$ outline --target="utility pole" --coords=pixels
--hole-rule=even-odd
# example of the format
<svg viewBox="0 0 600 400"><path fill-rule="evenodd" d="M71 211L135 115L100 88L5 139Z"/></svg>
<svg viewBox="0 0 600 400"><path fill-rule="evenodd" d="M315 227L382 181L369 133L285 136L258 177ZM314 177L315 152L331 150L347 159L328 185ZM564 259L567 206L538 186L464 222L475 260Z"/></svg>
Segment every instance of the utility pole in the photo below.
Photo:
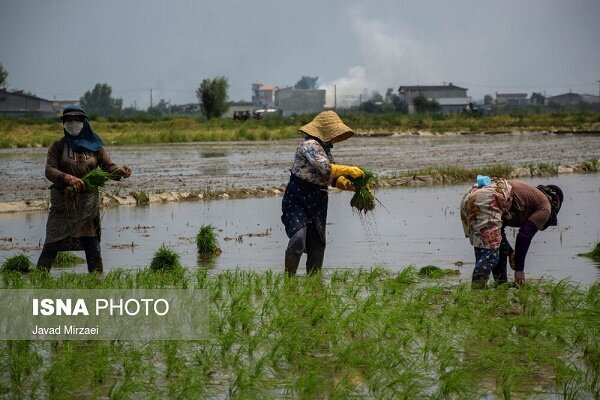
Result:
<svg viewBox="0 0 600 400"><path fill-rule="evenodd" d="M337 111L337 89L335 84L334 86L334 111L338 112Z"/></svg>
<svg viewBox="0 0 600 400"><path fill-rule="evenodd" d="M599 89L598 96L599 94L598 98L598 102L600 105L600 80L597 80L597 81L599 85Z"/></svg>
<svg viewBox="0 0 600 400"><path fill-rule="evenodd" d="M150 108L154 107L153 106L152 92L152 88L150 88Z"/></svg>

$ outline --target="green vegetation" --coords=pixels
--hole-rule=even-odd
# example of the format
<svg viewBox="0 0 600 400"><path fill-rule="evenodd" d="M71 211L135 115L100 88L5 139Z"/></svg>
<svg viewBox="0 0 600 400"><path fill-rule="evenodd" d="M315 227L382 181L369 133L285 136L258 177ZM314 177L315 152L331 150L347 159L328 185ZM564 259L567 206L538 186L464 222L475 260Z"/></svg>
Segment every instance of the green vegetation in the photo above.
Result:
<svg viewBox="0 0 600 400"><path fill-rule="evenodd" d="M116 179L117 177L115 174L107 172L98 167L91 171L86 174L82 179L85 184L88 191L97 191L104 186L107 181Z"/></svg>
<svg viewBox="0 0 600 400"><path fill-rule="evenodd" d="M600 260L600 242L598 243L597 243L594 249L589 252L579 254L579 256L583 256L591 258L595 260Z"/></svg>
<svg viewBox="0 0 600 400"><path fill-rule="evenodd" d="M453 166L441 167L429 167L421 169L409 171L384 178L387 180L420 176L428 176L432 178L435 183L442 183L446 184L470 181L474 181L477 175L486 175L492 177L508 177L515 168L509 164L495 164L486 166L473 168L466 168Z"/></svg>
<svg viewBox="0 0 600 400"><path fill-rule="evenodd" d="M227 90L229 86L228 79L223 76L210 79L203 79L203 80L197 90L196 93L202 112L207 119L217 118L226 112L229 106L227 100Z"/></svg>
<svg viewBox="0 0 600 400"><path fill-rule="evenodd" d="M196 237L196 241L198 253L203 256L215 256L220 255L222 251L219 246L216 233L215 232L215 227L211 225L202 225Z"/></svg>
<svg viewBox="0 0 600 400"><path fill-rule="evenodd" d="M34 268L34 264L30 260L28 256L24 254L18 254L5 260L1 267L0 266L0 271L5 272L11 272L26 273L30 271Z"/></svg>
<svg viewBox="0 0 600 400"><path fill-rule="evenodd" d="M461 273L457 270L449 269L443 269L439 267L432 265L428 265L423 267L418 270L418 274L420 277L424 277L436 279L451 275L457 275Z"/></svg>
<svg viewBox="0 0 600 400"><path fill-rule="evenodd" d="M151 261L150 265L150 269L154 271L170 271L181 268L180 258L179 254L169 249L163 244L155 253Z"/></svg>
<svg viewBox="0 0 600 400"><path fill-rule="evenodd" d="M144 205L149 204L150 200L149 194L142 190L138 190L140 191L135 191L130 193L132 197L134 197L137 205Z"/></svg>
<svg viewBox="0 0 600 400"><path fill-rule="evenodd" d="M361 168L364 174L361 178L351 180L356 190L350 202L352 208L356 209L359 212L367 213L368 211L372 211L375 207L375 197L371 189L375 182L376 176L372 171L364 168Z"/></svg>
<svg viewBox="0 0 600 400"><path fill-rule="evenodd" d="M261 120L237 121L226 119L214 118L207 121L197 117L151 117L137 118L117 117L92 119L91 125L108 144L145 144L158 143L286 139L299 137L298 128L312 119L315 115L301 115L293 118L268 118ZM555 113L514 115L495 115L476 117L461 115L424 114L419 115L347 113L340 111L340 115L346 124L352 127L358 132L388 133L399 132L429 131L434 133L449 132L461 132L466 133L477 132L544 131L600 131L600 113L586 112ZM39 145L46 147L62 136L63 129L59 120L49 120L10 119L0 118L0 147L23 147Z"/></svg>
<svg viewBox="0 0 600 400"><path fill-rule="evenodd" d="M86 263L86 260L73 254L69 252L59 251L52 265L52 268L67 268L72 267L78 264Z"/></svg>
<svg viewBox="0 0 600 400"><path fill-rule="evenodd" d="M55 277L37 270L27 275L4 273L0 282L1 288L182 288L195 287L207 290L210 316L209 339L202 341L0 341L0 397L69 399L76 398L301 398L479 399L484 396L497 398L598 398L600 394L600 282L585 290L566 281L534 281L515 289L504 286L491 290L472 291L469 284L457 284L454 280L421 278L414 267L395 273L378 267L372 270L336 271L326 275L288 278L281 272L226 271L213 275L202 269L192 273L179 268L171 273L113 270L104 277L67 273Z"/></svg>

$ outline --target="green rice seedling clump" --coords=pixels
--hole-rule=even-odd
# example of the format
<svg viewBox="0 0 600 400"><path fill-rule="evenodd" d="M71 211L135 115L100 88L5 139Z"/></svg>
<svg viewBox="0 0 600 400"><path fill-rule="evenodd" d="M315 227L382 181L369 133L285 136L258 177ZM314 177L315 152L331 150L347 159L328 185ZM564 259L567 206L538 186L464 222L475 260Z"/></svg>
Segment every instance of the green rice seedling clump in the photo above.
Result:
<svg viewBox="0 0 600 400"><path fill-rule="evenodd" d="M155 253L151 261L150 269L156 271L171 271L176 269L181 266L180 261L180 255L173 251L169 249L163 244Z"/></svg>
<svg viewBox="0 0 600 400"><path fill-rule="evenodd" d="M350 180L352 182L356 189L355 193L350 202L352 208L364 213L371 211L375 208L375 198L371 188L374 184L377 176L370 170L362 168L364 175L360 178Z"/></svg>
<svg viewBox="0 0 600 400"><path fill-rule="evenodd" d="M595 260L600 260L600 242L598 243L597 243L595 247L592 251L586 253L582 253L578 255L583 256L591 258Z"/></svg>
<svg viewBox="0 0 600 400"><path fill-rule="evenodd" d="M96 168L86 174L82 179L85 184L88 191L95 191L99 190L99 188L104 186L107 181L116 179L118 177L114 174L105 171L100 168Z"/></svg>
<svg viewBox="0 0 600 400"><path fill-rule="evenodd" d="M197 247L199 255L213 256L220 255L222 251L219 246L217 238L215 231L215 227L211 225L202 225L196 238Z"/></svg>
<svg viewBox="0 0 600 400"><path fill-rule="evenodd" d="M74 253L60 251L57 255L52 265L53 268L66 268L74 266L78 264L86 263L86 260L73 254Z"/></svg>
<svg viewBox="0 0 600 400"><path fill-rule="evenodd" d="M19 254L5 260L0 269L1 271L12 272L17 272L26 273L33 269L34 265L30 260L25 254Z"/></svg>
<svg viewBox="0 0 600 400"><path fill-rule="evenodd" d="M443 277L452 275L456 275L460 273L459 271L451 269L443 269L439 267L432 265L428 265L419 269L418 274L419 276L429 278L433 278L435 279Z"/></svg>

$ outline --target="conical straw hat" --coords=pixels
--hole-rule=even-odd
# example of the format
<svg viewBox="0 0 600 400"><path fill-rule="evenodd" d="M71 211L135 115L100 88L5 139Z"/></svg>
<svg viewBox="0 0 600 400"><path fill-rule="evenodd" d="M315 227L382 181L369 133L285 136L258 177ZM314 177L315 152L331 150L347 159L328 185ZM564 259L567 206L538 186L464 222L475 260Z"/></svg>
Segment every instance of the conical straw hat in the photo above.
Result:
<svg viewBox="0 0 600 400"><path fill-rule="evenodd" d="M323 142L329 142L334 139L338 142L345 140L352 136L354 133L351 128L345 125L337 114L333 111L325 111L320 113L310 122L299 129L299 131L311 136L319 139Z"/></svg>

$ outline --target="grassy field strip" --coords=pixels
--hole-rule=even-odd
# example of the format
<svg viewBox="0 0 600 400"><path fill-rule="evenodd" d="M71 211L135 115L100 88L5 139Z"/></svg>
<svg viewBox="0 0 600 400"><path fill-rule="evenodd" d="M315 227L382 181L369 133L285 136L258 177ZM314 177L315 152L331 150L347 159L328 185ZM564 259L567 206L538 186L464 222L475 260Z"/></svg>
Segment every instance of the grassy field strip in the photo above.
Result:
<svg viewBox="0 0 600 400"><path fill-rule="evenodd" d="M228 271L213 275L202 269L192 273L178 266L170 272L114 270L104 276L65 273L56 278L38 271L26 275L5 272L1 277L1 288L205 288L210 296L210 340L196 342L178 341L134 342L106 341L95 342L12 341L0 343L0 395L12 398L95 399L158 398L319 398L478 399L490 393L499 398L547 398L552 395L566 399L599 398L600 390L600 282L584 290L567 281L538 280L516 289L504 287L476 292L448 277L433 279L411 267L396 273L379 267L368 270L334 271L308 278L289 278L278 272Z"/></svg>

